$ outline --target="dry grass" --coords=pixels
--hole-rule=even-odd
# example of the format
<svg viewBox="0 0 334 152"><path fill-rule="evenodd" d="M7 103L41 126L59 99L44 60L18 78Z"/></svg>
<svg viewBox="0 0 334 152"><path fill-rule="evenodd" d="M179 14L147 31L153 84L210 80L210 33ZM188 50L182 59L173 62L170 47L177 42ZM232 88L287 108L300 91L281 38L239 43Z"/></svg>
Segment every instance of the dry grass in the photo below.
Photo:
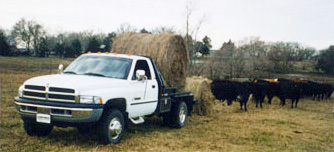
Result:
<svg viewBox="0 0 334 152"><path fill-rule="evenodd" d="M334 138L333 125L334 115L333 102L327 101L316 102L309 99L303 99L300 103L297 109L290 109L290 101L286 107L280 107L277 99L274 100L272 105L264 104L264 109L256 109L254 103L250 102L248 112L243 112L239 111L239 104L235 103L230 107L222 103L216 105L215 109L220 109L215 116L190 116L186 127L181 129L172 129L163 125L161 119L155 117L147 119L144 124L136 125L132 125L127 132L123 140L118 145L100 145L95 131L82 135L74 128L62 128L56 127L48 137L31 137L26 134L22 125L22 121L19 116L15 111L13 99L20 84L25 80L31 77L43 74L47 74L51 72L40 70L39 72L26 70L22 71L5 69L2 65L6 64L11 65L14 60L10 59L3 63L4 59L0 56L1 74L1 92L0 143L1 151L334 151ZM33 61L35 65L39 65L35 59L21 58L27 60L27 64ZM45 64L40 63L41 66Z"/></svg>

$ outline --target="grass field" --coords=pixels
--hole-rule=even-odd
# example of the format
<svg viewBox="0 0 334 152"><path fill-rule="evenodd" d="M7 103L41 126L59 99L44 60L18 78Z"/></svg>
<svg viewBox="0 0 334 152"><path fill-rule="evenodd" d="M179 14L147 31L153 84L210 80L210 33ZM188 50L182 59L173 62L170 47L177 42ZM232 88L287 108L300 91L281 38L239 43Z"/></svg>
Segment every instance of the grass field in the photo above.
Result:
<svg viewBox="0 0 334 152"><path fill-rule="evenodd" d="M216 115L210 117L194 115L189 117L187 126L181 129L172 129L164 126L161 119L155 117L147 119L144 124L136 125L131 125L121 142L116 145L102 145L98 143L98 139L95 130L89 133L81 134L74 128L63 128L55 127L49 136L43 137L31 137L26 134L23 128L22 121L16 112L13 97L17 95L17 88L27 79L36 76L45 74L56 73L57 67L60 62L66 65L71 61L53 58L49 59L27 58L8 58L0 57L1 87L0 118L0 151L334 151L334 117L333 96L331 101L313 101L310 99L301 99L298 109L291 109L289 100L287 106L283 107L279 106L279 101L275 98L272 105L264 104L264 109L256 109L254 103L250 101L248 113L239 111L239 106L237 102L230 106L225 106L225 103L220 103L216 105Z"/></svg>

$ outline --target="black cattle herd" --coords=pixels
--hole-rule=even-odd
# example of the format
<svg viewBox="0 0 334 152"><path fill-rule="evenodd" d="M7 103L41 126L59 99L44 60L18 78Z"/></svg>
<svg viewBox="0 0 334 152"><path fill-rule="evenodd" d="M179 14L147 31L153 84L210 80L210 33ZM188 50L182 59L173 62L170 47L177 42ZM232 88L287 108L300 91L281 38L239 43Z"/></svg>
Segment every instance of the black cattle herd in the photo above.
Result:
<svg viewBox="0 0 334 152"><path fill-rule="evenodd" d="M319 100L330 99L330 97L333 92L333 84L327 83L321 83L313 81L307 80L293 80L281 78L277 79L257 79L251 82L243 82L223 80L213 80L211 84L211 88L212 92L216 99L223 101L226 100L228 105L231 105L233 101L239 100L240 104L240 109L247 111L247 103L251 93L256 103L256 107L260 106L262 109L262 104L266 96L270 105L274 95L280 99L280 105L284 106L286 99L291 99L291 108L296 108L300 98L305 97L311 97L315 100Z"/></svg>

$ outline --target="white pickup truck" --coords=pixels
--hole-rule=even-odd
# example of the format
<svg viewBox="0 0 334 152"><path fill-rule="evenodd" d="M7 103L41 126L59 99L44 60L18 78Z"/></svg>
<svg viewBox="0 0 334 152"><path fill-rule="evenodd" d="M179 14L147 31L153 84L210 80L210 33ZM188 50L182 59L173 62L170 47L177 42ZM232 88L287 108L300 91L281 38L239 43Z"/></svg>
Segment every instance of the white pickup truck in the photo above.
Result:
<svg viewBox="0 0 334 152"><path fill-rule="evenodd" d="M101 142L107 144L111 143L115 144L121 140L128 122L139 124L144 122L144 116L149 116L156 115L163 118L163 122L174 128L180 128L186 125L187 116L191 115L194 100L192 92L179 92L174 88L168 88L164 85L164 81L155 63L150 57L111 53L87 53L79 57L74 61L63 71L61 65L58 74L35 77L25 81L18 91L18 97L14 97L17 110L24 122L24 128L28 135L33 136L47 136L52 130L53 126L67 127L70 126L76 127L82 131L96 128Z"/></svg>

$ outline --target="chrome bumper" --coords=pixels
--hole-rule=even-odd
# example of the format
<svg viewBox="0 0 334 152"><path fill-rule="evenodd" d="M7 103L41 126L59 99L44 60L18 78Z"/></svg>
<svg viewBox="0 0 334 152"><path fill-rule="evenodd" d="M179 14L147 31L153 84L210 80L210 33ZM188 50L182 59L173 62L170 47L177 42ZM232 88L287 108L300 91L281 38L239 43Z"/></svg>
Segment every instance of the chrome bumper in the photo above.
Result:
<svg viewBox="0 0 334 152"><path fill-rule="evenodd" d="M61 107L53 106L41 105L33 104L29 103L15 102L17 111L22 117L26 117L35 118L37 113L48 114L51 116L53 121L64 122L91 122L98 121L102 114L103 109L82 108L77 108Z"/></svg>

